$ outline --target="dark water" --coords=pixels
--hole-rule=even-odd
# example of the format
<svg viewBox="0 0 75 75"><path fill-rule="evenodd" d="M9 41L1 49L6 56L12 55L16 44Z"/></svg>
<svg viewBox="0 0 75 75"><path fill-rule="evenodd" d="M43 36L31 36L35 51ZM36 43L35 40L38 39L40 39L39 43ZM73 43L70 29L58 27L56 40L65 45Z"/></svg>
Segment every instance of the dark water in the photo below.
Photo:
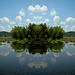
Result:
<svg viewBox="0 0 75 75"><path fill-rule="evenodd" d="M15 44L15 45L11 43L7 43L5 42L1 44L4 44L0 46L0 75L75 75L75 47L74 45L70 45L70 44L74 44L70 42L65 44L66 43L62 44L58 44L57 46L57 44L53 46L49 46L48 48L48 46L38 47L39 48L38 50L36 46L36 48L32 48L32 46L28 46L28 48L25 48L27 47L23 45L23 46L19 44L20 45Z"/></svg>

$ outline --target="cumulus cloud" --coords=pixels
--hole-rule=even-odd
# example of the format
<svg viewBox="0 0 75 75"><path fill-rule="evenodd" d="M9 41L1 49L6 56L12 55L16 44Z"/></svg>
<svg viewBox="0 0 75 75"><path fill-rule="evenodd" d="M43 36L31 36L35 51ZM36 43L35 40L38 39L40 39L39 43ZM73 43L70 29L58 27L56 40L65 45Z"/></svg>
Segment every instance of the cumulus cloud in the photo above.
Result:
<svg viewBox="0 0 75 75"><path fill-rule="evenodd" d="M32 21L29 19L24 20L29 23Z"/></svg>
<svg viewBox="0 0 75 75"><path fill-rule="evenodd" d="M60 17L58 16L54 16L53 20L55 21L59 21Z"/></svg>
<svg viewBox="0 0 75 75"><path fill-rule="evenodd" d="M55 16L56 14L56 12L53 8L50 14L51 16Z"/></svg>
<svg viewBox="0 0 75 75"><path fill-rule="evenodd" d="M4 31L5 30L4 26L0 25L0 30Z"/></svg>
<svg viewBox="0 0 75 75"><path fill-rule="evenodd" d="M33 21L29 23L33 24L33 23L37 24L37 22Z"/></svg>
<svg viewBox="0 0 75 75"><path fill-rule="evenodd" d="M4 18L0 18L0 20L2 23L9 22L10 22L8 18L6 17L2 17Z"/></svg>
<svg viewBox="0 0 75 75"><path fill-rule="evenodd" d="M71 31L75 31L75 26L74 24L71 28Z"/></svg>
<svg viewBox="0 0 75 75"><path fill-rule="evenodd" d="M8 25L7 28L10 29L10 25Z"/></svg>
<svg viewBox="0 0 75 75"><path fill-rule="evenodd" d="M41 13L44 15L46 15L46 13Z"/></svg>
<svg viewBox="0 0 75 75"><path fill-rule="evenodd" d="M29 13L29 15L33 15L33 13Z"/></svg>
<svg viewBox="0 0 75 75"><path fill-rule="evenodd" d="M75 22L75 18L69 17L66 19L67 24L68 23L70 23Z"/></svg>
<svg viewBox="0 0 75 75"><path fill-rule="evenodd" d="M51 21L49 19L45 19L45 23L49 23Z"/></svg>
<svg viewBox="0 0 75 75"><path fill-rule="evenodd" d="M33 19L42 19L42 17L40 16L34 16Z"/></svg>
<svg viewBox="0 0 75 75"><path fill-rule="evenodd" d="M66 25L65 28L66 30L68 27L68 25Z"/></svg>
<svg viewBox="0 0 75 75"><path fill-rule="evenodd" d="M21 24L22 18L21 16L16 16L16 22L19 24Z"/></svg>
<svg viewBox="0 0 75 75"><path fill-rule="evenodd" d="M20 17L21 16L25 16L24 8L23 10L22 8L19 12Z"/></svg>
<svg viewBox="0 0 75 75"><path fill-rule="evenodd" d="M10 25L15 25L16 24L13 20L11 23L10 21Z"/></svg>
<svg viewBox="0 0 75 75"><path fill-rule="evenodd" d="M32 5L28 7L28 10L34 12L40 12L47 11L48 10L47 6L43 5L42 8L40 5L36 5L35 7Z"/></svg>
<svg viewBox="0 0 75 75"><path fill-rule="evenodd" d="M61 25L65 25L65 22L61 21L60 24Z"/></svg>

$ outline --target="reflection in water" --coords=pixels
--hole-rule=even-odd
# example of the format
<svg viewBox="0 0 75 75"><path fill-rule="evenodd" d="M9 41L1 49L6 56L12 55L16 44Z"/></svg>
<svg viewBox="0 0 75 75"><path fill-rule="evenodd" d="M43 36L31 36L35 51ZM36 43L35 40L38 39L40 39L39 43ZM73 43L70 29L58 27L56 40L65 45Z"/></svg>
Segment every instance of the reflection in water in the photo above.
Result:
<svg viewBox="0 0 75 75"><path fill-rule="evenodd" d="M20 58L22 55L22 53L18 53L17 52L16 57Z"/></svg>
<svg viewBox="0 0 75 75"><path fill-rule="evenodd" d="M69 56L75 55L75 52L73 51L66 51L65 53Z"/></svg>
<svg viewBox="0 0 75 75"><path fill-rule="evenodd" d="M54 57L57 58L59 57L59 53L54 53Z"/></svg>
<svg viewBox="0 0 75 75"><path fill-rule="evenodd" d="M43 45L38 44L26 45L27 44L9 43L11 44L1 45L0 48L0 75L75 75L75 48L74 48L75 46L74 45L70 45L70 43L67 43L65 47L64 48L64 44L63 43L51 44L45 44L47 45L41 44Z"/></svg>
<svg viewBox="0 0 75 75"><path fill-rule="evenodd" d="M21 65L23 65L25 60L25 58L20 58L19 61Z"/></svg>
<svg viewBox="0 0 75 75"><path fill-rule="evenodd" d="M39 54L35 54L35 55L32 56L38 58L42 57L43 56Z"/></svg>
<svg viewBox="0 0 75 75"><path fill-rule="evenodd" d="M6 50L2 51L1 50L0 55L4 56L8 56L9 55L9 51L4 51Z"/></svg>
<svg viewBox="0 0 75 75"><path fill-rule="evenodd" d="M75 48L75 45L70 45L74 48Z"/></svg>
<svg viewBox="0 0 75 75"><path fill-rule="evenodd" d="M68 48L67 44L65 44L65 47Z"/></svg>
<svg viewBox="0 0 75 75"><path fill-rule="evenodd" d="M50 58L51 61L53 65L56 63L56 59L54 58Z"/></svg>
<svg viewBox="0 0 75 75"><path fill-rule="evenodd" d="M47 63L40 61L31 61L33 62L29 62L28 65L30 68L36 67L34 68L39 69L41 67L45 68L46 66L47 68Z"/></svg>
<svg viewBox="0 0 75 75"><path fill-rule="evenodd" d="M61 52L61 50L64 46L63 42L58 43L60 42L56 43L58 44L42 44L38 43L40 44L35 44L33 43L29 45L24 44L14 43L12 41L11 47L12 45L12 47L15 51L16 52L23 52L25 50L27 54L33 54L37 53L44 54L49 54L50 51L57 52Z"/></svg>

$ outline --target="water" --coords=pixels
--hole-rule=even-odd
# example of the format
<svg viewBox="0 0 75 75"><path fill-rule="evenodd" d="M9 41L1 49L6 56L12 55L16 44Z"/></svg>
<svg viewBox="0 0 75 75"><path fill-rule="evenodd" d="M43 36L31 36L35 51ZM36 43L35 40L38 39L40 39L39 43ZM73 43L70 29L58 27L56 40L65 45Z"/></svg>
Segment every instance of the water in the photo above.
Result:
<svg viewBox="0 0 75 75"><path fill-rule="evenodd" d="M15 45L11 43L7 43L5 42L1 44L4 44L0 46L0 75L75 75L75 47L74 45L70 45L70 44L74 44L70 42L63 45L63 44L56 45L49 47L50 48L44 46L42 49L40 46L40 49L35 48L37 49L31 48L33 49L29 50L31 47L29 49L29 45L27 49L26 46L23 46L15 44Z"/></svg>

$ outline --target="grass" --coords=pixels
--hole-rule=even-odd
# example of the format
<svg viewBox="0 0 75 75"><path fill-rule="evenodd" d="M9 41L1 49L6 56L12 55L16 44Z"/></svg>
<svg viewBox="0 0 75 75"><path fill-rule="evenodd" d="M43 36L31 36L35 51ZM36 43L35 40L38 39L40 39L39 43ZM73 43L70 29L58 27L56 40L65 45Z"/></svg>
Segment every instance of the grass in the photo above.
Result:
<svg viewBox="0 0 75 75"><path fill-rule="evenodd" d="M69 44L71 45L75 45L75 43L73 44Z"/></svg>
<svg viewBox="0 0 75 75"><path fill-rule="evenodd" d="M75 38L62 38L61 40L65 41L66 43L71 42L75 42Z"/></svg>
<svg viewBox="0 0 75 75"><path fill-rule="evenodd" d="M75 43L73 44L74 46L75 44Z"/></svg>
<svg viewBox="0 0 75 75"><path fill-rule="evenodd" d="M10 43L10 41L11 41L15 38L0 38L0 42L5 42Z"/></svg>
<svg viewBox="0 0 75 75"><path fill-rule="evenodd" d="M0 41L0 45L3 45L1 43Z"/></svg>

